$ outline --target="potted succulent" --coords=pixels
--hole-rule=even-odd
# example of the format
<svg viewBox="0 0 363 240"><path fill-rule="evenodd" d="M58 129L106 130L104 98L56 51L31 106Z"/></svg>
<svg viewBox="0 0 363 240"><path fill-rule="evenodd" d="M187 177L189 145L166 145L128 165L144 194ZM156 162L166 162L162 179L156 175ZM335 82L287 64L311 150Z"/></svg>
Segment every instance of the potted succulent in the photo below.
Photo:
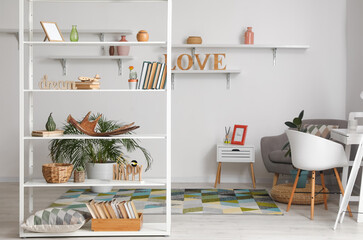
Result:
<svg viewBox="0 0 363 240"><path fill-rule="evenodd" d="M85 172L84 167L80 166L78 166L74 171L74 182L84 182L85 180Z"/></svg>
<svg viewBox="0 0 363 240"><path fill-rule="evenodd" d="M147 164L145 171L149 170L152 162L152 158L150 154L146 149L139 145L138 141L134 139L106 139L55 139L51 141L49 145L50 155L53 162L62 163L72 163L76 169L79 166L86 167L87 178L92 179L106 179L111 180L113 177L113 166L116 161L126 162L123 157L125 150L129 152L140 150L145 157ZM102 116L98 122L95 131L102 132L109 132L119 128L121 125L115 121L109 120ZM66 123L63 128L64 134L77 135L84 135L70 123ZM107 192L111 191L112 187L91 187L93 192ZM91 121L95 120L100 114L95 114L90 116ZM132 135L132 132L127 133Z"/></svg>

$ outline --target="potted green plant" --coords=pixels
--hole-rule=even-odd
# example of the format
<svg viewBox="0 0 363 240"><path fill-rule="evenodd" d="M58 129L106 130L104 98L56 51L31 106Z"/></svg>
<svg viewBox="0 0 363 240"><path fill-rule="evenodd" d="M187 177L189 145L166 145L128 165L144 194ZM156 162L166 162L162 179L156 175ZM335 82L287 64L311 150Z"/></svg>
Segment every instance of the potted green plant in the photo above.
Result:
<svg viewBox="0 0 363 240"><path fill-rule="evenodd" d="M53 162L62 163L72 163L76 169L79 166L86 167L87 178L92 179L104 179L111 180L113 177L113 164L117 161L126 162L123 157L125 150L128 152L132 152L139 149L143 154L146 160L147 166L145 171L149 170L152 162L152 158L150 154L146 149L139 145L138 140L134 139L108 139L106 137L103 139L54 139L49 143L50 156ZM102 132L110 132L122 126L116 121L108 120L102 116L98 122L95 131ZM77 135L85 135L69 123L66 123L63 128L64 134ZM112 187L91 187L92 191L97 192L107 192L111 191ZM101 114L94 114L90 116L90 120L93 121ZM132 132L127 133L132 135Z"/></svg>
<svg viewBox="0 0 363 240"><path fill-rule="evenodd" d="M85 172L84 167L80 166L78 166L74 171L74 182L84 182L85 180Z"/></svg>
<svg viewBox="0 0 363 240"><path fill-rule="evenodd" d="M302 124L302 120L304 115L304 110L302 110L299 115L299 116L294 118L293 121L289 121L285 122L285 125L292 129L294 129L298 131L305 132L307 131ZM308 171L303 170L301 171L300 172L300 176L297 184L297 188L305 188L308 174ZM290 156L291 158L291 151L289 142L288 142L283 146L283 150L287 150L285 156ZM294 180L296 177L297 171L295 168L295 170L291 170L290 172Z"/></svg>

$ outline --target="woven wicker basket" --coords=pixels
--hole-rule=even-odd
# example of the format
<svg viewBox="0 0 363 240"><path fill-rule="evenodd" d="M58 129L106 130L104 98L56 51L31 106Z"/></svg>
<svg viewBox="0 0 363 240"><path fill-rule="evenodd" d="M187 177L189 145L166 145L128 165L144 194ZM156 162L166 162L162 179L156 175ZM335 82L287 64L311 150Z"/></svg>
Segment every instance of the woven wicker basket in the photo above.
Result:
<svg viewBox="0 0 363 240"><path fill-rule="evenodd" d="M42 172L46 182L51 183L64 183L68 181L72 173L73 168L73 164L57 163L53 163L49 164L44 164L42 167Z"/></svg>
<svg viewBox="0 0 363 240"><path fill-rule="evenodd" d="M273 187L270 193L273 200L283 203L288 203L291 194L292 188L292 183L287 183L289 184L280 184ZM308 183L305 188L296 188L296 190L293 199L292 204L299 205L310 205L311 203L311 185L312 184ZM320 204L324 203L324 194L319 194L315 196L315 204ZM319 185L315 185L315 192L317 193L321 191L323 186ZM328 193L329 191L326 187L326 192ZM327 195L327 199L329 198L329 194L325 194Z"/></svg>

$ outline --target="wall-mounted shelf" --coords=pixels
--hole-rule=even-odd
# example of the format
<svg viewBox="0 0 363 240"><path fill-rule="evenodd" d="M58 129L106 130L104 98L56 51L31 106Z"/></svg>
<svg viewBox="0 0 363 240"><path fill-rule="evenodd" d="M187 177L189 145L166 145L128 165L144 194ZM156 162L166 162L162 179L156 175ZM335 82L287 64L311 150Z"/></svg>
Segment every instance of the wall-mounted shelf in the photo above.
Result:
<svg viewBox="0 0 363 240"><path fill-rule="evenodd" d="M24 41L25 46L26 45L37 46L159 46L161 47L166 45L166 41L158 41L138 42L131 42L133 41L127 42L117 42L113 41L109 42L68 42L50 42L30 41Z"/></svg>
<svg viewBox="0 0 363 240"><path fill-rule="evenodd" d="M175 48L184 48L191 49L191 53L194 62L195 50L198 48L220 48L225 49L229 48L240 49L271 49L273 54L273 64L275 67L276 63L276 59L277 51L279 49L298 49L305 50L311 47L308 45L303 45L273 44L256 44L252 45L242 44L173 44L172 47Z"/></svg>
<svg viewBox="0 0 363 240"><path fill-rule="evenodd" d="M118 74L121 75L122 75L122 66L123 60L131 60L134 58L130 56L51 56L50 59L60 60L63 70L63 75L67 75L67 61L70 60L116 60L118 64Z"/></svg>
<svg viewBox="0 0 363 240"><path fill-rule="evenodd" d="M229 90L230 88L231 73L232 74L238 74L242 71L240 70L174 70L172 71L171 82L171 88L174 89L174 83L175 85L174 76L176 74L226 74L226 89Z"/></svg>
<svg viewBox="0 0 363 240"><path fill-rule="evenodd" d="M163 134L122 134L124 135L110 136L104 137L98 136L78 135L68 135L58 136L46 137L42 137L24 136L23 139L26 140L44 140L61 139L59 140L66 139L108 139L106 140L113 139L165 139L167 135Z"/></svg>
<svg viewBox="0 0 363 240"><path fill-rule="evenodd" d="M151 90L145 89L103 89L83 90L65 90L45 89L25 89L24 92L33 93L101 93L120 92L128 92L132 93L139 92L149 93L156 92L165 92L168 90L164 89L149 89Z"/></svg>

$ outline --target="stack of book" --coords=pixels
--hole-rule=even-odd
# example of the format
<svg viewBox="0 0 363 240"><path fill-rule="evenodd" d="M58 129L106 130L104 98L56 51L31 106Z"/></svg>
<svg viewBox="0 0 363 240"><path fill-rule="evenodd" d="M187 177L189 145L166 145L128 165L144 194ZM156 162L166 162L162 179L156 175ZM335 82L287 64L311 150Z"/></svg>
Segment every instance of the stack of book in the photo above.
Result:
<svg viewBox="0 0 363 240"><path fill-rule="evenodd" d="M90 200L86 205L88 209L91 214L93 219L137 219L139 218L139 214L138 214L134 204L132 201L129 201L117 202L115 198L111 201L95 202L94 200Z"/></svg>
<svg viewBox="0 0 363 240"><path fill-rule="evenodd" d="M166 65L165 63L144 61L142 65L142 68L139 81L138 89L165 89L166 85Z"/></svg>
<svg viewBox="0 0 363 240"><path fill-rule="evenodd" d="M80 82L76 82L75 84L77 89L84 90L100 89L100 83L99 81L100 77L97 73L96 76L94 78L84 77L79 77Z"/></svg>

